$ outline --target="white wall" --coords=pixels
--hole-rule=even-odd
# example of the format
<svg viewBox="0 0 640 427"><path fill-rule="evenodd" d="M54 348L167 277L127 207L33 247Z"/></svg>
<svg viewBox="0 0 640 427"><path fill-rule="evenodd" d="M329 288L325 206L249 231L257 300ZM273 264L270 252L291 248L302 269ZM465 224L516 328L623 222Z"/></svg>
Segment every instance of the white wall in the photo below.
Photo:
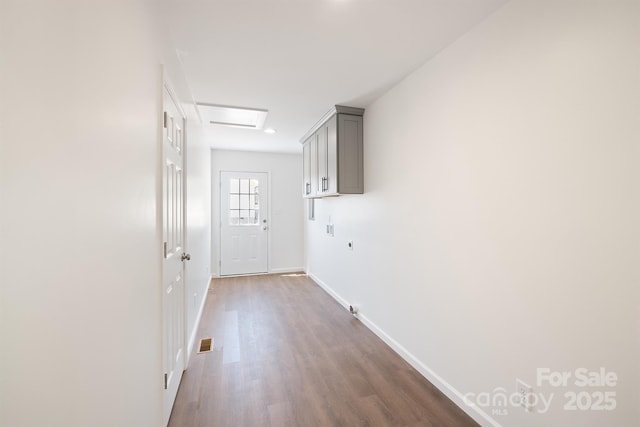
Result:
<svg viewBox="0 0 640 427"><path fill-rule="evenodd" d="M301 194L302 170L302 154L284 154L218 150L211 150L212 190L212 263L214 275L219 275L219 252L220 248L219 231L219 205L220 201L219 188L220 171L235 171L266 172L270 173L270 197L269 204L270 208L269 251L269 273L301 271L303 267L304 236L303 225L304 206Z"/></svg>
<svg viewBox="0 0 640 427"><path fill-rule="evenodd" d="M640 381L639 191L640 91L639 10L637 1L530 1L512 1L368 107L365 116L365 194L317 201L315 222L306 222L308 272L344 302L359 305L363 320L460 404L462 394L488 392L503 386L509 394L515 391L515 378L523 379L548 398L554 392L551 408L546 414L526 414L519 408L481 407L490 417L493 409L507 409L508 415L493 414L494 421L504 426L640 426L638 385ZM616 388L581 388L573 385L557 388L536 385L537 367L561 371L603 367L619 376ZM564 411L565 392L616 391L617 408L613 411ZM335 238L323 234L330 215L335 227ZM467 406L464 408L486 425L493 422ZM354 252L347 251L346 241L354 239Z"/></svg>
<svg viewBox="0 0 640 427"><path fill-rule="evenodd" d="M143 1L99 1L3 1L0 17L1 84L0 213L0 281L0 426L160 426L162 413L161 350L160 236L156 215L158 182L157 178L162 84L152 10Z"/></svg>

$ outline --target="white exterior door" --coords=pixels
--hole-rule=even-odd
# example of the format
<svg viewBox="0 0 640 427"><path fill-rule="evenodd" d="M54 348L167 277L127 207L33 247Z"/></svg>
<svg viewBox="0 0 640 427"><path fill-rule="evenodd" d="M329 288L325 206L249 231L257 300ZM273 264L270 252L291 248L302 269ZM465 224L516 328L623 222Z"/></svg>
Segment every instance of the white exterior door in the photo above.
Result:
<svg viewBox="0 0 640 427"><path fill-rule="evenodd" d="M185 118L169 91L165 87L164 92L163 166L163 209L162 213L163 233L163 294L162 298L163 312L163 347L164 393L163 401L164 413L164 426L168 422L181 378L185 367L184 298L184 262L190 257L184 251L184 176L184 164L185 141L184 136Z"/></svg>
<svg viewBox="0 0 640 427"><path fill-rule="evenodd" d="M241 172L221 172L220 181L220 239L221 243L220 258L220 272L221 276L248 274L266 273L268 269L267 257L268 253L268 174L264 172L257 173Z"/></svg>

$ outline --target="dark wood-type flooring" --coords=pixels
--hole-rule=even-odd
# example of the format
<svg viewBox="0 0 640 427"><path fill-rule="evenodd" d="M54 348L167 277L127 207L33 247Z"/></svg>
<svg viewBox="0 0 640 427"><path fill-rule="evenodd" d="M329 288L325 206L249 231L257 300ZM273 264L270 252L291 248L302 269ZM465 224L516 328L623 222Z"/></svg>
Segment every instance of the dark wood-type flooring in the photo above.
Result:
<svg viewBox="0 0 640 427"><path fill-rule="evenodd" d="M213 280L199 329L198 338L214 337L214 346L212 352L197 354L197 347L182 380L170 421L169 427L258 426L478 426L475 422L304 274L239 277Z"/></svg>

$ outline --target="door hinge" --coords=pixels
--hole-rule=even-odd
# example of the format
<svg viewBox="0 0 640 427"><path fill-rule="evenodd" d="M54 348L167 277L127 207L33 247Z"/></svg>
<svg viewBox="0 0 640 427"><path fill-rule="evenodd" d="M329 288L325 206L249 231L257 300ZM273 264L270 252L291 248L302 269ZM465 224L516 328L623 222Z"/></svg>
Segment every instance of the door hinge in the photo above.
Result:
<svg viewBox="0 0 640 427"><path fill-rule="evenodd" d="M168 386L168 374L166 373L164 373L164 390L167 390Z"/></svg>
<svg viewBox="0 0 640 427"><path fill-rule="evenodd" d="M167 256L167 242L163 242L163 257L166 258Z"/></svg>
<svg viewBox="0 0 640 427"><path fill-rule="evenodd" d="M168 113L165 111L163 114L163 128L167 128L168 117Z"/></svg>

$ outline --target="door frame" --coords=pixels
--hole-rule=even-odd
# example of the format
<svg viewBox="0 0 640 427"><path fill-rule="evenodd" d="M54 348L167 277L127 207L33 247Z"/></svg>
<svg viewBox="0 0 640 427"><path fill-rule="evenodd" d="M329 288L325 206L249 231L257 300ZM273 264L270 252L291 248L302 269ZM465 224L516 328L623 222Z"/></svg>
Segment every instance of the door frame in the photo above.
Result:
<svg viewBox="0 0 640 427"><path fill-rule="evenodd" d="M159 118L159 148L157 158L157 201L156 205L157 211L156 216L158 235L158 243L160 264L159 268L160 276L159 281L160 303L160 327L161 331L160 352L160 371L157 376L161 379L161 402L164 426L168 423L175 401L173 401L166 417L165 396L164 379L165 373L164 344L165 340L164 331L165 314L164 305L165 284L164 263L165 258L164 245L164 176L165 163L164 152L164 134L165 90L174 102L183 120L182 171L183 175L181 193L182 191L182 239L183 245L182 252L188 252L187 231L187 149L188 141L187 116L172 85L164 67L161 69L161 83ZM182 332L183 360L184 365L180 376L180 380L189 363L187 320L186 278L187 272L186 263L182 262L182 305L181 309L183 334Z"/></svg>
<svg viewBox="0 0 640 427"><path fill-rule="evenodd" d="M217 277L237 277L258 275L271 273L271 227L273 220L271 195L272 191L271 186L271 170L244 170L220 169L217 174L218 184L218 195L217 199L218 207L217 213L218 224L217 243L218 252L217 256L218 266ZM267 203L268 227L266 231L267 233L267 273L252 273L226 276L222 276L221 272L222 252L222 238L221 234L222 222L222 173L265 173L267 176Z"/></svg>

